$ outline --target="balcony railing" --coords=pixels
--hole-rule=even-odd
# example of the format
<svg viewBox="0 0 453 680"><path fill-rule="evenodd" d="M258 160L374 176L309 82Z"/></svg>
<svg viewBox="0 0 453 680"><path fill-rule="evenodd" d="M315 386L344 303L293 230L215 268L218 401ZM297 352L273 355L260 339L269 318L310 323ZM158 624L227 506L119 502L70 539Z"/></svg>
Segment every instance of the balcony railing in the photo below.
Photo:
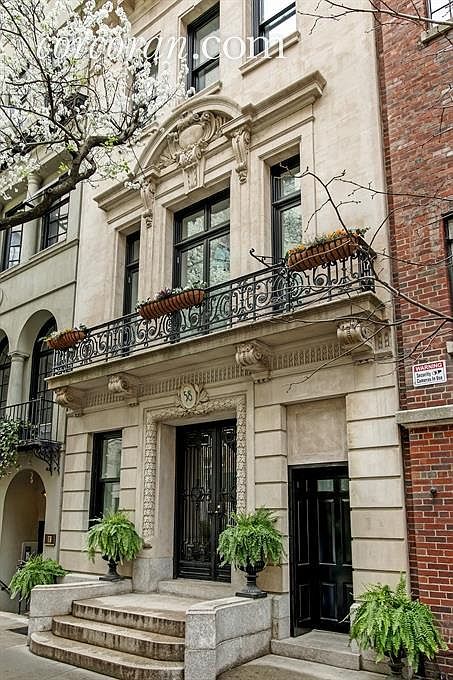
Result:
<svg viewBox="0 0 453 680"><path fill-rule="evenodd" d="M281 264L272 266L208 288L202 304L187 310L170 313L155 320L147 321L135 313L92 327L85 339L72 349L55 352L54 375L64 374L84 366L126 357L138 352L171 344L269 318L299 311L305 307L318 305L342 296L347 297L354 293L374 290L374 280L371 264L374 254L370 249L363 247L347 259L323 265L305 272L295 272Z"/></svg>
<svg viewBox="0 0 453 680"><path fill-rule="evenodd" d="M60 407L52 401L44 398L40 398L8 406L0 409L0 420L8 419L20 422L18 452L29 451L38 458L47 463L47 468L50 472L59 471L59 460L61 444L58 434Z"/></svg>

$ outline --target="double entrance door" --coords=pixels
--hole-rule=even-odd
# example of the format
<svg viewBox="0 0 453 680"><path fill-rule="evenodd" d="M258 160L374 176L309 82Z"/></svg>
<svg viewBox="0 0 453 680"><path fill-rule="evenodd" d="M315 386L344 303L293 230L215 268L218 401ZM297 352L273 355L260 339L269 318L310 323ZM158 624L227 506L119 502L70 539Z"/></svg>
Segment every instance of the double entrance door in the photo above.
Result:
<svg viewBox="0 0 453 680"><path fill-rule="evenodd" d="M221 567L217 551L218 537L227 525L230 515L236 508L236 421L222 421L220 422L177 428L176 466L175 529L175 577L192 578L223 581L230 581L230 568L226 566Z"/></svg>
<svg viewBox="0 0 453 680"><path fill-rule="evenodd" d="M292 634L297 636L313 628L317 628L347 632L349 625L344 620L353 601L351 539L348 472L346 466L325 466L317 468L290 468L291 509L290 516L291 551L291 608Z"/></svg>

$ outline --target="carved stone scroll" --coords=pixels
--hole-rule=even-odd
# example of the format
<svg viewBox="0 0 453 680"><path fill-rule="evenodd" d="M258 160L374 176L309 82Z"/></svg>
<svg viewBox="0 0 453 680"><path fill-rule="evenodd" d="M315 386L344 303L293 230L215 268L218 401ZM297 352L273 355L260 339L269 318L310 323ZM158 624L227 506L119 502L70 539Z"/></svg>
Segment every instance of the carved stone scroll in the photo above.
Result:
<svg viewBox="0 0 453 680"><path fill-rule="evenodd" d="M235 355L236 363L244 369L248 374L253 375L255 382L264 382L270 379L271 349L261 341L253 340L237 346Z"/></svg>
<svg viewBox="0 0 453 680"><path fill-rule="evenodd" d="M112 393L117 394L129 399L129 405L135 405L138 401L138 386L140 382L136 377L126 373L118 373L108 377L108 390Z"/></svg>
<svg viewBox="0 0 453 680"><path fill-rule="evenodd" d="M65 386L63 387L59 387L54 390L55 396L55 400L57 404L72 411L74 415L79 415L82 413L84 402L84 392L75 388Z"/></svg>

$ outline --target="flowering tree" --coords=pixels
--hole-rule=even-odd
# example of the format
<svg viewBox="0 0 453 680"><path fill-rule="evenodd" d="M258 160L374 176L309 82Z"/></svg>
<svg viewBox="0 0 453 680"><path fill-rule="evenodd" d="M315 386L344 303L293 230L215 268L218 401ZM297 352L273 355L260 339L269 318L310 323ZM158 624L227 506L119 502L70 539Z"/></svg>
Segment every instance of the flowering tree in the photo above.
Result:
<svg viewBox="0 0 453 680"><path fill-rule="evenodd" d="M58 159L59 172L57 181L41 192L18 213L0 218L0 230L41 217L55 201L75 188L78 183L93 177L118 178L130 176L128 161L129 151L167 103L184 94L184 74L182 70L176 82L171 83L166 70L157 79L155 65L148 55L148 44L132 36L130 23L122 6L111 2L98 3L88 0L80 4L79 9L73 11L68 0L57 0L49 6L48 0L2 0L0 4L0 197L6 200L23 188L28 176L49 160Z"/></svg>

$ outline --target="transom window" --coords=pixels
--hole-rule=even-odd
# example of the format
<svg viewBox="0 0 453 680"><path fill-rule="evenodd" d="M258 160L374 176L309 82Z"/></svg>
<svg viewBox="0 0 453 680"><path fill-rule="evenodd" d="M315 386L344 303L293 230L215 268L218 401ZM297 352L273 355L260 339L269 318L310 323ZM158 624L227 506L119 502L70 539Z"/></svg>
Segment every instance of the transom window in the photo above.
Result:
<svg viewBox="0 0 453 680"><path fill-rule="evenodd" d="M6 337L0 341L0 416L2 411L6 406L11 364L11 360L9 356L9 344Z"/></svg>
<svg viewBox="0 0 453 680"><path fill-rule="evenodd" d="M122 445L122 434L120 430L115 432L99 433L94 435L93 444L92 478L90 508L90 519L94 519L111 512L115 512L119 509L120 491L120 480Z"/></svg>
<svg viewBox="0 0 453 680"><path fill-rule="evenodd" d="M219 78L219 5L216 5L194 22L188 26L188 50L189 86L194 88L198 91L216 82Z"/></svg>
<svg viewBox="0 0 453 680"><path fill-rule="evenodd" d="M432 19L439 20L451 20L453 16L453 0L428 0L428 6L429 14Z"/></svg>
<svg viewBox="0 0 453 680"><path fill-rule="evenodd" d="M295 156L276 165L271 168L272 194L272 216L273 250L274 257L278 259L284 256L287 250L301 242L302 236L301 191L299 176L300 170L300 163L299 156Z"/></svg>
<svg viewBox="0 0 453 680"><path fill-rule="evenodd" d="M230 211L229 192L224 192L175 215L175 254L174 285L186 286L200 281L212 286L226 282L230 277Z"/></svg>
<svg viewBox="0 0 453 680"><path fill-rule="evenodd" d="M255 53L263 52L265 45L265 39L269 43L275 42L287 36L296 30L296 0L253 0L254 37L264 39L262 40L255 40Z"/></svg>
<svg viewBox="0 0 453 680"><path fill-rule="evenodd" d="M41 249L44 249L59 242L66 240L66 237L68 225L69 203L69 198L68 196L51 207L47 214L42 218L42 244Z"/></svg>

